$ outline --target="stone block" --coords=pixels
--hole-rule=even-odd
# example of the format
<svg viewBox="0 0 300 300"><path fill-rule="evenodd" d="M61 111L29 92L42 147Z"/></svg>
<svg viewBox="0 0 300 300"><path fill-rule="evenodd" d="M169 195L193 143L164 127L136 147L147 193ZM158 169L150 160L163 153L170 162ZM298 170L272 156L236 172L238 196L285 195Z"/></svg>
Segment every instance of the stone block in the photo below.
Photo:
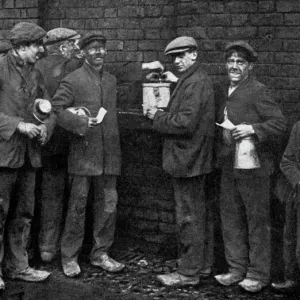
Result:
<svg viewBox="0 0 300 300"><path fill-rule="evenodd" d="M108 50L112 50L117 51L115 50L122 51L124 48L124 43L123 41L109 40L108 40L106 44L107 51Z"/></svg>
<svg viewBox="0 0 300 300"><path fill-rule="evenodd" d="M69 8L65 10L66 12L66 17L67 19L78 18L78 13L80 11L76 8ZM48 14L47 12L47 16L48 18ZM57 9L54 10L57 11Z"/></svg>
<svg viewBox="0 0 300 300"><path fill-rule="evenodd" d="M273 1L268 0L266 1L259 1L258 6L259 4L258 8L259 12L275 12L275 1L271 0Z"/></svg>
<svg viewBox="0 0 300 300"><path fill-rule="evenodd" d="M294 77L298 76L300 73L300 65L290 64L283 64L285 65L281 65L281 71L277 74L281 74L281 76Z"/></svg>
<svg viewBox="0 0 300 300"><path fill-rule="evenodd" d="M208 28L207 31L208 38L212 39L216 39L224 37L225 31L224 33L225 29L222 27L210 27L212 28Z"/></svg>
<svg viewBox="0 0 300 300"><path fill-rule="evenodd" d="M176 225L174 224L167 223L161 222L159 224L159 231L163 233L170 234L175 233L177 229Z"/></svg>
<svg viewBox="0 0 300 300"><path fill-rule="evenodd" d="M71 28L76 30L77 29L84 29L85 27L85 20L83 19L76 19L78 20L70 19L65 19L61 21L61 27Z"/></svg>
<svg viewBox="0 0 300 300"><path fill-rule="evenodd" d="M143 40L138 42L138 50L144 51L147 50L160 51L164 50L165 47L166 46L162 44L160 40Z"/></svg>
<svg viewBox="0 0 300 300"><path fill-rule="evenodd" d="M285 1L279 1L281 0L277 1L276 6L278 12L300 12L300 2L298 1L291 0Z"/></svg>
<svg viewBox="0 0 300 300"><path fill-rule="evenodd" d="M277 27L276 32L276 37L282 39L299 39L300 37L300 26L294 27Z"/></svg>
<svg viewBox="0 0 300 300"><path fill-rule="evenodd" d="M78 18L77 11L78 10L72 9L71 8L69 13L69 9L59 9L59 10L56 8L48 8L46 12L45 17L49 19L59 19L67 17L68 18Z"/></svg>
<svg viewBox="0 0 300 300"><path fill-rule="evenodd" d="M132 51L134 52L128 51L123 51L125 52L120 52L116 53L116 61L120 62L135 61L140 61L140 63L143 59L143 54L144 53L136 51L138 52Z"/></svg>
<svg viewBox="0 0 300 300"><path fill-rule="evenodd" d="M207 39L206 31L205 28L201 27L191 27L187 28L183 27L181 27L177 29L178 35L185 35L194 37L196 39Z"/></svg>
<svg viewBox="0 0 300 300"><path fill-rule="evenodd" d="M136 51L137 49L137 41L125 40L124 43L124 50L127 51Z"/></svg>
<svg viewBox="0 0 300 300"><path fill-rule="evenodd" d="M143 38L144 38L144 32L141 30L133 30L121 29L117 31L117 36L119 39L134 40L139 40Z"/></svg>
<svg viewBox="0 0 300 300"><path fill-rule="evenodd" d="M18 8L31 7L35 7L37 8L39 4L39 0L15 0L15 7Z"/></svg>
<svg viewBox="0 0 300 300"><path fill-rule="evenodd" d="M300 24L300 13L292 13L288 14L285 14L285 24L288 25L296 25L296 26Z"/></svg>
<svg viewBox="0 0 300 300"><path fill-rule="evenodd" d="M205 14L209 13L210 10L209 3L205 1L195 1L191 2L179 3L177 6L177 11L179 15L186 15L201 14Z"/></svg>
<svg viewBox="0 0 300 300"><path fill-rule="evenodd" d="M3 7L6 8L14 8L14 2L16 1L12 0L3 0Z"/></svg>
<svg viewBox="0 0 300 300"><path fill-rule="evenodd" d="M135 18L131 17L133 18L125 19L123 20L123 24L124 24L123 28L130 29L140 29L141 27L140 23L140 19L139 18Z"/></svg>
<svg viewBox="0 0 300 300"><path fill-rule="evenodd" d="M95 30L95 28L98 28L98 19L85 19L85 27L83 27L87 30Z"/></svg>
<svg viewBox="0 0 300 300"><path fill-rule="evenodd" d="M283 49L283 42L284 41L280 40L270 38L269 39L267 35L264 39L256 39L251 41L251 45L253 46L256 51L268 51L272 50L272 52L276 52L284 50Z"/></svg>
<svg viewBox="0 0 300 300"><path fill-rule="evenodd" d="M151 29L149 30L145 30L145 38L148 39L160 39L161 35L160 34L161 30L157 29Z"/></svg>
<svg viewBox="0 0 300 300"><path fill-rule="evenodd" d="M248 14L232 14L231 19L232 17L232 25L235 26L243 26L248 24Z"/></svg>
<svg viewBox="0 0 300 300"><path fill-rule="evenodd" d="M248 40L248 39L256 36L257 32L257 27L246 26L244 27L227 27L225 31L226 33L225 37L229 39L237 39Z"/></svg>
<svg viewBox="0 0 300 300"><path fill-rule="evenodd" d="M104 17L113 18L117 17L117 9L115 8L106 8L104 11Z"/></svg>
<svg viewBox="0 0 300 300"><path fill-rule="evenodd" d="M158 57L157 52L154 51L150 52L152 51L148 51L143 53L144 57L143 61L147 62L154 61L158 60Z"/></svg>
<svg viewBox="0 0 300 300"><path fill-rule="evenodd" d="M146 18L141 19L141 28L164 28L169 27L171 21L167 18L166 17L154 18L148 18L144 17Z"/></svg>
<svg viewBox="0 0 300 300"><path fill-rule="evenodd" d="M1 9L0 12L0 19L17 19L21 17L21 13L20 9Z"/></svg>
<svg viewBox="0 0 300 300"><path fill-rule="evenodd" d="M275 63L284 64L300 64L300 53L290 53L282 52L280 53L275 53Z"/></svg>
<svg viewBox="0 0 300 300"><path fill-rule="evenodd" d="M209 14L207 17L207 25L208 27L217 26L229 26L231 23L231 15L229 14Z"/></svg>
<svg viewBox="0 0 300 300"><path fill-rule="evenodd" d="M224 11L224 2L222 1L210 1L209 5L210 9L210 12L213 13L223 13Z"/></svg>
<svg viewBox="0 0 300 300"><path fill-rule="evenodd" d="M39 10L36 8L28 8L30 9L23 10L21 11L25 11L26 17L27 18L39 18Z"/></svg>
<svg viewBox="0 0 300 300"><path fill-rule="evenodd" d="M78 17L81 18L103 18L104 14L104 12L103 8L86 8L82 9L78 9Z"/></svg>
<svg viewBox="0 0 300 300"><path fill-rule="evenodd" d="M249 17L249 20L250 24L258 26L278 26L283 24L283 14L279 14L277 13L269 14L266 13L262 14L254 14Z"/></svg>
<svg viewBox="0 0 300 300"><path fill-rule="evenodd" d="M225 12L232 13L248 13L255 12L258 10L258 6L257 1L229 1L225 3Z"/></svg>
<svg viewBox="0 0 300 300"><path fill-rule="evenodd" d="M144 9L143 7L137 6L120 6L122 7L118 7L118 11L117 13L118 17L124 17L128 18L133 17L144 17L145 14Z"/></svg>
<svg viewBox="0 0 300 300"><path fill-rule="evenodd" d="M164 6L162 8L162 16L172 16L176 13L175 12L174 6L168 5Z"/></svg>
<svg viewBox="0 0 300 300"><path fill-rule="evenodd" d="M81 0L60 0L60 6L63 7L72 7L70 8L79 7L85 7L85 2Z"/></svg>
<svg viewBox="0 0 300 300"><path fill-rule="evenodd" d="M159 6L145 6L145 16L148 17L157 17L161 15L161 10L163 9Z"/></svg>
<svg viewBox="0 0 300 300"><path fill-rule="evenodd" d="M123 27L123 20L120 18L112 18L100 19L102 18L98 19L98 28L118 29Z"/></svg>

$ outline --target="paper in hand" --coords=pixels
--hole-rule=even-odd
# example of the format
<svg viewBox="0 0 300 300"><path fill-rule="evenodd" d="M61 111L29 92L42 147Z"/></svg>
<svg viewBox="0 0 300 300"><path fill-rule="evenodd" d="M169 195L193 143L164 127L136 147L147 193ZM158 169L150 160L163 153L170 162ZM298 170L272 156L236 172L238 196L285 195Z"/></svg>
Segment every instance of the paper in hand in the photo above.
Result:
<svg viewBox="0 0 300 300"><path fill-rule="evenodd" d="M221 124L217 123L215 124L225 129L229 130L233 130L235 127L235 126L231 121L227 119L228 120L226 120L222 123Z"/></svg>
<svg viewBox="0 0 300 300"><path fill-rule="evenodd" d="M108 111L104 108L102 106L99 110L99 111L96 117L97 121L97 124L100 124L103 120L104 117L107 112Z"/></svg>

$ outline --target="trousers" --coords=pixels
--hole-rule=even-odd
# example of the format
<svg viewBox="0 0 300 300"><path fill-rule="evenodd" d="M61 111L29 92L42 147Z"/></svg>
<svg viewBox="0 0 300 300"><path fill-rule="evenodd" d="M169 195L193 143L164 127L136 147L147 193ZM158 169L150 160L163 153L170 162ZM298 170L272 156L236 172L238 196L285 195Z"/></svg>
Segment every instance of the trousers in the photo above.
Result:
<svg viewBox="0 0 300 300"><path fill-rule="evenodd" d="M235 178L232 171L223 171L221 181L220 210L226 260L229 266L229 271L251 279L259 280L265 284L269 284L270 276L271 250L270 199L269 201L270 189L270 177L260 177L251 175L251 169L248 174L241 178Z"/></svg>
<svg viewBox="0 0 300 300"><path fill-rule="evenodd" d="M208 270L212 267L214 255L213 254L213 237L214 225L212 211L209 200L206 196L205 190L205 186L207 175L201 175L196 177L184 178L172 178L173 183L176 215L178 230L179 241L181 246L180 258L178 260L178 273L188 276L196 276Z"/></svg>
<svg viewBox="0 0 300 300"><path fill-rule="evenodd" d="M118 199L116 188L116 176L90 176L70 175L70 194L65 225L63 232L61 246L61 258L63 264L77 259L81 249L84 237L85 229L85 220L88 195L90 187L93 186L93 193L94 197L93 202L93 245L90 257L91 261L96 260L100 257L101 254L108 251L112 244L114 239L115 224L116 218L116 207Z"/></svg>
<svg viewBox="0 0 300 300"><path fill-rule="evenodd" d="M15 169L7 168L0 168L0 264L2 265L3 256L4 252L3 237L5 226L5 222L7 217L9 206L12 205L13 209L12 214L12 218L8 223L8 232L5 260L6 268L13 272L17 273L25 269L29 266L28 260L27 247L29 240L31 225L34 214L35 202L35 191L36 169L27 165L23 167ZM11 198L12 193L15 195Z"/></svg>

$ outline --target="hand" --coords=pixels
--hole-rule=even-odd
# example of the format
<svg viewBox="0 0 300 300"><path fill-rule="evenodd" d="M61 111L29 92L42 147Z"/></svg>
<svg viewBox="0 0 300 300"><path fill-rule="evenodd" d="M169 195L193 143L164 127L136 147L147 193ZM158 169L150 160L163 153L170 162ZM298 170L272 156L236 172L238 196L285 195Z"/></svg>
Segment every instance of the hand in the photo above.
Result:
<svg viewBox="0 0 300 300"><path fill-rule="evenodd" d="M42 144L40 145L44 145L46 141L47 137L47 127L43 124L42 124L38 126L40 128L39 141Z"/></svg>
<svg viewBox="0 0 300 300"><path fill-rule="evenodd" d="M252 125L244 124L240 124L236 126L235 127L231 132L232 136L235 140L238 140L249 136L255 134L255 132Z"/></svg>
<svg viewBox="0 0 300 300"><path fill-rule="evenodd" d="M30 123L20 122L17 127L17 130L21 133L26 135L31 139L36 137L40 135L40 130L41 130L37 125Z"/></svg>
<svg viewBox="0 0 300 300"><path fill-rule="evenodd" d="M154 62L144 63L142 65L142 69L145 70L151 70L160 69L162 71L164 70L164 66L158 61L152 61Z"/></svg>
<svg viewBox="0 0 300 300"><path fill-rule="evenodd" d="M91 128L95 127L98 123L97 122L97 118L95 118L89 117L88 122L88 127Z"/></svg>
<svg viewBox="0 0 300 300"><path fill-rule="evenodd" d="M147 113L146 114L149 119L153 120L156 113L158 109L156 106L152 106L154 107L151 107L147 109Z"/></svg>
<svg viewBox="0 0 300 300"><path fill-rule="evenodd" d="M178 80L178 76L177 78L172 72L168 71L166 73L165 71L162 75L164 76L164 81L174 82L175 84Z"/></svg>

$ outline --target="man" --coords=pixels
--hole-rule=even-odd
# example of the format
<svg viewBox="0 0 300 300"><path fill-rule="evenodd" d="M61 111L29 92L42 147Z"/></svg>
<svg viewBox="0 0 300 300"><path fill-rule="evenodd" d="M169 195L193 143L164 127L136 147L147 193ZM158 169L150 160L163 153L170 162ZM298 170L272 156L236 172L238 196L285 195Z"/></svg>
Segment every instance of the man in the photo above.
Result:
<svg viewBox="0 0 300 300"><path fill-rule="evenodd" d="M68 159L68 170L70 178L70 196L66 220L61 243L61 256L64 275L71 277L77 276L81 271L78 262L78 257L82 244L84 236L86 204L90 188L93 184L94 205L93 216L94 223L93 230L93 246L90 256L91 264L111 272L118 272L124 268L124 264L118 262L109 257L107 253L113 242L114 236L116 213L116 207L118 199L116 188L116 178L120 174L121 158L116 110L116 78L104 70L103 66L106 55L106 38L97 32L85 34L80 43L85 56L84 65L64 78L53 99L54 110L58 111L59 117L58 123L63 127L73 133L70 139L70 143ZM104 113L101 120L96 117L100 109ZM82 115L84 111L88 116ZM65 108L70 110L61 110Z"/></svg>
<svg viewBox="0 0 300 300"><path fill-rule="evenodd" d="M236 41L228 45L225 49L226 68L228 73L229 83L224 86L224 92L227 96L224 103L220 105L220 114L218 118L219 123L225 120L233 122L233 130L224 129L220 135L220 148L218 152L219 164L222 170L220 204L220 210L226 259L229 266L229 273L214 276L220 284L227 286L237 283L248 292L258 292L269 283L270 277L270 229L271 231L269 203L270 176L274 169L272 147L285 131L286 127L284 118L280 109L265 86L250 76L250 72L253 67L253 63L257 58L257 54L249 44L243 41ZM237 145L246 138L252 150L250 160L254 165L248 165L249 159L234 166L234 161L239 159Z"/></svg>
<svg viewBox="0 0 300 300"><path fill-rule="evenodd" d="M300 258L300 233L299 229L300 221L299 191L300 183L300 151L299 153L300 145L300 122L298 122L293 126L288 144L283 155L281 162L280 167L288 182L291 194L285 199L285 220L283 242L284 240L283 250L285 266L284 271L284 282L272 283L272 287L277 291L287 293L299 292L299 282L298 278L299 274Z"/></svg>
<svg viewBox="0 0 300 300"><path fill-rule="evenodd" d="M12 220L9 222L7 255L6 265L8 277L30 281L41 281L50 276L48 272L35 270L29 267L26 249L30 232L31 222L34 214L35 198L34 194L36 169L41 166L41 145L45 142L47 135L47 124L38 125L33 115L33 107L35 99L44 97L44 88L39 72L33 68L39 54L43 51L42 40L46 33L42 28L32 23L22 22L14 26L10 33L10 38L13 48L8 54L0 59L0 85L0 137L0 205L1 211L0 224L1 228L0 232L0 259L1 267L3 256L3 236L6 217L10 203L13 204L14 211ZM4 283L2 279L2 272L0 268L0 288L4 290ZM14 200L10 201L12 191L15 195Z"/></svg>
<svg viewBox="0 0 300 300"><path fill-rule="evenodd" d="M43 163L42 174L41 197L41 211L40 224L39 247L42 261L47 262L51 262L58 250L62 227L62 217L66 184L64 184L67 180L67 162L68 140L68 135L61 127L57 126L49 142L42 148L42 159ZM56 28L49 31L45 40L48 56L38 61L35 67L40 70L44 78L46 88L50 97L53 97L62 79L68 74L82 65L82 61L75 57L79 51L78 43L80 36L76 31L65 28Z"/></svg>
<svg viewBox="0 0 300 300"><path fill-rule="evenodd" d="M0 57L5 56L12 47L11 43L8 41L0 41Z"/></svg>
<svg viewBox="0 0 300 300"><path fill-rule="evenodd" d="M179 231L179 239L182 246L182 253L178 263L178 268L176 272L156 277L164 285L171 286L198 285L200 275L206 276L210 275L213 257L213 227L209 202L205 194L206 175L212 171L212 162L214 131L214 96L212 82L197 61L197 43L193 38L184 36L177 38L169 43L165 50L165 55L170 55L177 70L181 76L179 80L172 72L165 72L166 80L172 82L176 82L176 86L173 92L167 110L163 111L155 107L148 109L147 116L153 120L153 128L165 136L163 151L163 169L172 176L176 209L177 223Z"/></svg>

